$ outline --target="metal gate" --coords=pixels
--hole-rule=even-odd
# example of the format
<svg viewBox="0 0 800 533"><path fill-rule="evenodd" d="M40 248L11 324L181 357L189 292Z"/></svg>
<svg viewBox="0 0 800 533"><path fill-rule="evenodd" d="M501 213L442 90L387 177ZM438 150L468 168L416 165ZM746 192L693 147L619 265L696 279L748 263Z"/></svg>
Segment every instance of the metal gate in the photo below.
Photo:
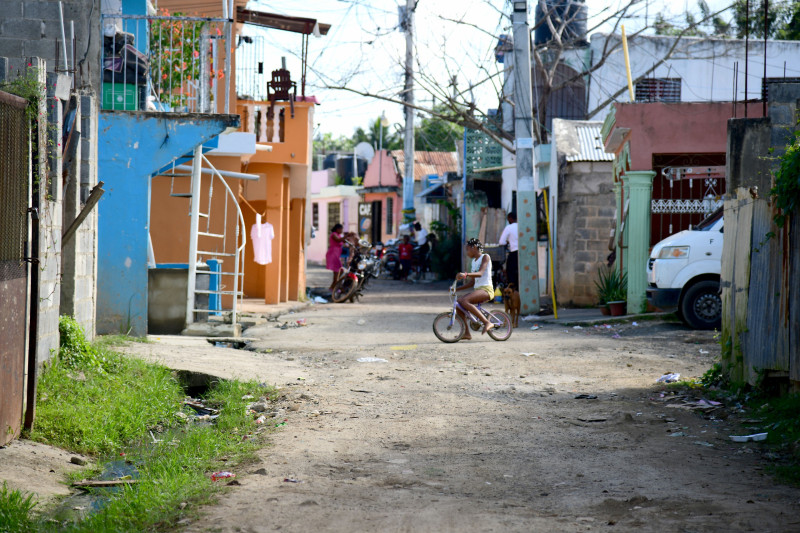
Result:
<svg viewBox="0 0 800 533"><path fill-rule="evenodd" d="M651 246L677 232L688 229L690 225L696 225L723 203L722 198L726 191L725 168L725 153L712 154L653 154L653 169L656 173L653 183L651 210Z"/></svg>
<svg viewBox="0 0 800 533"><path fill-rule="evenodd" d="M29 230L27 213L29 190L28 122L25 110L28 101L0 91L0 177L0 446L18 437L22 421L25 377L25 362L27 332L26 323L28 278L25 260Z"/></svg>

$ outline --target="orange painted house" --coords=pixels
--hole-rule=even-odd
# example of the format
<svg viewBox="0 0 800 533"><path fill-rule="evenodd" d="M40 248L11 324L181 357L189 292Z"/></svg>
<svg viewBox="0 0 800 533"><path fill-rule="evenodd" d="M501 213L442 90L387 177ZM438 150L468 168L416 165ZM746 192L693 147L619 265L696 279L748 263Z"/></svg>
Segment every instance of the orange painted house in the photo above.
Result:
<svg viewBox="0 0 800 533"><path fill-rule="evenodd" d="M278 71L284 82L293 74L281 69L280 57L259 57L257 69L264 72L263 94L244 96L241 82L232 75L229 83L238 90L231 90L230 113L241 115L240 131L221 135L218 147L206 151L202 163L202 177L198 201L200 206L197 252L198 261L214 260L221 263L218 290L222 309L230 309L234 298L258 298L268 305L305 298L305 247L310 235L310 223L307 219L315 98L303 96L300 88L292 91L292 98L267 100L266 84L271 71ZM157 264L186 263L190 261L192 242L189 212L191 208L191 158L187 158L182 164L151 179L151 235L153 255ZM257 37L243 38L248 24L300 33L305 41L314 30L326 34L329 27L312 20L242 10L246 1L236 0L235 42L251 45ZM256 264L250 235L258 215L275 230L271 244L272 261L266 265ZM202 3L195 9L185 0L159 0L158 7L188 15L221 16L221 2ZM240 51L238 47L232 58L232 71L241 77L242 69L236 69L236 56ZM234 262L239 264L240 280L235 277ZM221 108L223 101L216 101L211 104ZM303 81L291 79L299 87ZM236 254L244 242L244 252Z"/></svg>

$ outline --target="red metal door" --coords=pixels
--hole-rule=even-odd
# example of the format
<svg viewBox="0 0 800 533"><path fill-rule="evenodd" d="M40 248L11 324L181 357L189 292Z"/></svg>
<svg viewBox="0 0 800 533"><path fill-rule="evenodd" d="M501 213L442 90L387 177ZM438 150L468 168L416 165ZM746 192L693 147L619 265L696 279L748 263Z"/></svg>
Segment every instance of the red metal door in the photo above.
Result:
<svg viewBox="0 0 800 533"><path fill-rule="evenodd" d="M18 437L22 421L24 390L27 329L26 325L28 280L25 260L26 244L28 237L28 185L29 181L28 162L28 124L25 114L25 100L0 93L0 149L0 446Z"/></svg>
<svg viewBox="0 0 800 533"><path fill-rule="evenodd" d="M653 154L653 169L656 173L653 183L651 210L651 246L672 235L700 222L720 205L726 189L725 172L725 153L712 154Z"/></svg>

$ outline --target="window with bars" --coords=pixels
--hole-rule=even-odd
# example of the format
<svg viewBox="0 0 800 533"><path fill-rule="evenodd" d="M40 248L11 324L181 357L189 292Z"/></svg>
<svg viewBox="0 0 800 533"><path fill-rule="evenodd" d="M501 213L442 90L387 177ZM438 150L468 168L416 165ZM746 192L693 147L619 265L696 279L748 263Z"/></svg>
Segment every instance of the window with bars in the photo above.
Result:
<svg viewBox="0 0 800 533"><path fill-rule="evenodd" d="M393 228L394 198L390 197L387 197L386 202L386 233L389 235L393 234Z"/></svg>
<svg viewBox="0 0 800 533"><path fill-rule="evenodd" d="M313 203L312 204L312 225L313 227L318 229L319 227L319 204L315 202Z"/></svg>
<svg viewBox="0 0 800 533"><path fill-rule="evenodd" d="M635 91L635 102L681 102L681 78L648 78L640 81L636 84Z"/></svg>
<svg viewBox="0 0 800 533"><path fill-rule="evenodd" d="M340 203L332 202L328 204L328 233L330 233L335 225L341 222L341 214Z"/></svg>

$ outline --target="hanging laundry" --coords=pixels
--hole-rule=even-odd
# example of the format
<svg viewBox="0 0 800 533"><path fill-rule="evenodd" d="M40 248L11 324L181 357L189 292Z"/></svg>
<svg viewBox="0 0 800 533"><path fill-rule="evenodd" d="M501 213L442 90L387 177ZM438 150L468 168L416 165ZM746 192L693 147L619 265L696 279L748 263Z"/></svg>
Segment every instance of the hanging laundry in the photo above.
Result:
<svg viewBox="0 0 800 533"><path fill-rule="evenodd" d="M257 264L264 265L268 264L272 262L272 241L275 237L273 225L269 223L260 224L260 216L257 216L257 223L252 226L251 231L251 240L253 244L254 260Z"/></svg>

